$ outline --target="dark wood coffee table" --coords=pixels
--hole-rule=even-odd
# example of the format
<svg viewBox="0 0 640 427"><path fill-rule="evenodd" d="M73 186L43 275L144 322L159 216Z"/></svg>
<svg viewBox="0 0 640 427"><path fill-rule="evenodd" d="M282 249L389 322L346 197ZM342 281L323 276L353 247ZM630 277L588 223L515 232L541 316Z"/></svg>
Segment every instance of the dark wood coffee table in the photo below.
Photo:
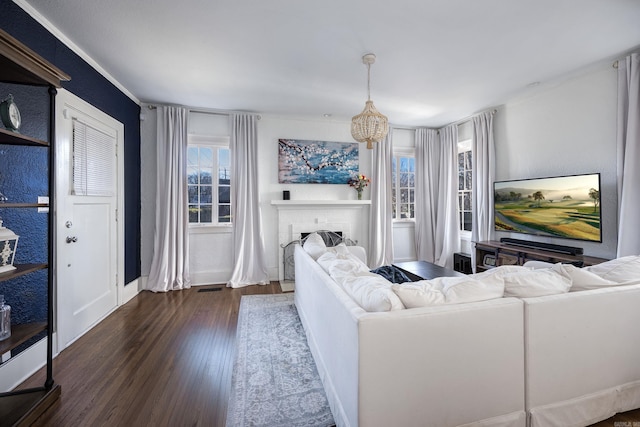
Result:
<svg viewBox="0 0 640 427"><path fill-rule="evenodd" d="M456 277L465 276L464 274L426 261L412 261L410 262L402 262L392 264L401 270L413 281L422 280L429 280L438 277Z"/></svg>

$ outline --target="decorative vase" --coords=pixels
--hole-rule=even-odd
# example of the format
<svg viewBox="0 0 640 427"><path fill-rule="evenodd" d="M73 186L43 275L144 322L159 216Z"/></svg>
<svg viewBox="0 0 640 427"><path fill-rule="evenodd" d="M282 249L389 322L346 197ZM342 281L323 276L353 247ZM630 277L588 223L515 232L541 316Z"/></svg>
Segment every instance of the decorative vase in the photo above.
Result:
<svg viewBox="0 0 640 427"><path fill-rule="evenodd" d="M357 198L358 200L362 200L362 190L357 190Z"/></svg>

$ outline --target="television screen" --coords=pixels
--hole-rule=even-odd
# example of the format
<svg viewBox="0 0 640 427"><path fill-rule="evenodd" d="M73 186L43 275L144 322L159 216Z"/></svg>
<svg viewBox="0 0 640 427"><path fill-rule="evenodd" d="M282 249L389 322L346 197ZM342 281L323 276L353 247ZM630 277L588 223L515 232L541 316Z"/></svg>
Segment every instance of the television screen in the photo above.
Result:
<svg viewBox="0 0 640 427"><path fill-rule="evenodd" d="M591 174L494 182L494 219L496 231L505 231L543 236L601 242L600 173Z"/></svg>

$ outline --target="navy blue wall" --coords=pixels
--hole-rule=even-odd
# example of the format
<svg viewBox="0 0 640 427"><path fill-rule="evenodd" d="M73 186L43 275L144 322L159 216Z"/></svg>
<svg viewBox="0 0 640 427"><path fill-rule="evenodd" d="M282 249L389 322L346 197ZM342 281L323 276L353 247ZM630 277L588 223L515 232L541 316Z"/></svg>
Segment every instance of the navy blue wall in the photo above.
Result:
<svg viewBox="0 0 640 427"><path fill-rule="evenodd" d="M9 145L0 145L0 192L12 203L35 203L38 195L48 195L48 149L44 147L29 147ZM20 236L15 257L15 264L47 263L48 233L48 213L38 213L36 209L27 209L3 208L0 203L0 216L5 226ZM47 322L47 269L37 272L10 280L0 282L0 294L4 295L6 302L12 307L11 322L15 325L32 322ZM0 98L4 98L8 93L13 94L23 118L21 132L27 135L44 140L48 139L48 129L49 101L48 88L0 83ZM43 333L26 344L12 351L14 356L42 337Z"/></svg>
<svg viewBox="0 0 640 427"><path fill-rule="evenodd" d="M124 124L125 133L124 137L125 213L125 284L140 277L140 107L50 33L13 2L9 0L0 0L0 28L25 44L59 68L71 76L71 81L63 83L63 87ZM29 107L19 103L22 112Z"/></svg>

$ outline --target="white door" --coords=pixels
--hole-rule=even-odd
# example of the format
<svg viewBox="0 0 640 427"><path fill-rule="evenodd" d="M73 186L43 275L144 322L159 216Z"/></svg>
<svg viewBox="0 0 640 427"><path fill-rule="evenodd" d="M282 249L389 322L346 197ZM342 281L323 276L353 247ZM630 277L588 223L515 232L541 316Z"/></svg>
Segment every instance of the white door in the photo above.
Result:
<svg viewBox="0 0 640 427"><path fill-rule="evenodd" d="M121 261L120 240L122 236L119 217L121 194L121 176L117 154L123 143L123 125L65 90L57 95L56 106L57 115L56 126L56 269L57 325L58 351L63 350L117 307Z"/></svg>

